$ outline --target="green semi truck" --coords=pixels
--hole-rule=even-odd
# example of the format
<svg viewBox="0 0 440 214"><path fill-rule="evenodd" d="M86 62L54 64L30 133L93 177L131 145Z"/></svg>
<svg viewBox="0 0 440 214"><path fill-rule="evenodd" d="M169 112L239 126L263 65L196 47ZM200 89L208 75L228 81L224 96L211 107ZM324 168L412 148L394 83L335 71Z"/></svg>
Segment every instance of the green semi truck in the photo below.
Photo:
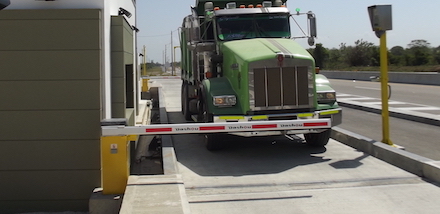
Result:
<svg viewBox="0 0 440 214"><path fill-rule="evenodd" d="M196 5L192 9L192 14L184 18L180 34L182 57L181 80L182 78L181 99L182 112L186 120L208 123L231 122L243 127L255 121L270 121L275 123L288 120L305 123L292 123L293 129L285 125L286 130L262 131L253 130L227 133L246 137L280 135L284 135L290 138L294 135L303 134L307 144L324 147L330 138L331 127L341 123L342 112L336 100L336 94L326 77L316 72L314 59L305 49L292 39L290 23L296 16L306 15L308 29L305 35L312 46L316 35L316 20L313 12L303 13L296 11L292 15L286 7L286 0L259 1L253 0L196 0ZM207 149L216 150L222 148L222 139L219 132L205 135ZM318 126L326 123L328 126Z"/></svg>

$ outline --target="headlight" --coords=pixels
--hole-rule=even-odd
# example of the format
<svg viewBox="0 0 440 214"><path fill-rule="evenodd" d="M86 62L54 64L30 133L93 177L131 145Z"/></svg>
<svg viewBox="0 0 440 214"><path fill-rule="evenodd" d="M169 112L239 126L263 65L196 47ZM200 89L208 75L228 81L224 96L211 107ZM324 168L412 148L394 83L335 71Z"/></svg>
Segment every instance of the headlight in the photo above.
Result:
<svg viewBox="0 0 440 214"><path fill-rule="evenodd" d="M319 104L331 104L336 102L336 93L334 92L318 92L317 95L317 100Z"/></svg>
<svg viewBox="0 0 440 214"><path fill-rule="evenodd" d="M213 99L213 105L216 106L234 106L236 103L236 96L234 95L225 95L223 96L214 96Z"/></svg>

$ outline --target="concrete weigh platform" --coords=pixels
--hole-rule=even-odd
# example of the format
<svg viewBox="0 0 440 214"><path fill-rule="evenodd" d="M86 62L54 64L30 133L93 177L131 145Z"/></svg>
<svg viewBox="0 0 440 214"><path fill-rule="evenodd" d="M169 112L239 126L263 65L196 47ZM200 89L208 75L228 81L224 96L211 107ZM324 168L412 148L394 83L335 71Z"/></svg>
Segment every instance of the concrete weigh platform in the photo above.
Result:
<svg viewBox="0 0 440 214"><path fill-rule="evenodd" d="M284 171L300 175L316 173L316 178L310 179L304 178L286 177L279 180L281 170L266 177L256 174L250 174L245 176L205 175L194 172L197 167L187 162L194 158L182 156L178 156L179 162L177 162L170 136L166 136L163 140L164 145L164 168L168 172L153 178L143 177L131 177L120 213L208 213L252 213L258 213L250 210L255 208L261 213L273 212L278 213L373 213L437 213L440 208L440 188L435 185L424 180L421 176L437 182L440 176L438 162L402 151L335 127L331 137L360 151L331 140L327 152L319 155L321 159L331 159L334 166L339 167L337 170L329 164L323 163L316 164L310 163ZM175 93L175 88L163 88L162 99L166 99L165 103L174 103L172 107L175 111L180 94ZM349 161L361 164L363 169L357 173L352 169L343 169ZM372 155L398 165L412 174L376 159ZM197 137L191 136L186 140L191 142L198 141ZM166 110L163 106L160 115L167 115ZM179 137L179 143L174 146L184 145ZM326 175L326 180L319 179L322 175ZM299 157L294 157L288 161L294 161ZM185 164L179 163L186 160ZM178 86L180 91L180 80Z"/></svg>

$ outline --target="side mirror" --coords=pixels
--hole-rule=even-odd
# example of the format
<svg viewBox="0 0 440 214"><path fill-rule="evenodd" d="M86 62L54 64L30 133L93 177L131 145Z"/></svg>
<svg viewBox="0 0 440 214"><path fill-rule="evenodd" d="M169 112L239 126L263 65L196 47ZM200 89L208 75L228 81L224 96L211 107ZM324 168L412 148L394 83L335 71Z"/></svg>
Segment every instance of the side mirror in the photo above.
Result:
<svg viewBox="0 0 440 214"><path fill-rule="evenodd" d="M311 47L312 46L315 44L315 39L313 39L317 37L317 30L316 19L315 14L310 11L307 13L309 29L309 34L308 43Z"/></svg>
<svg viewBox="0 0 440 214"><path fill-rule="evenodd" d="M315 44L315 40L314 37L310 37L309 36L308 41L309 46L313 46Z"/></svg>
<svg viewBox="0 0 440 214"><path fill-rule="evenodd" d="M9 4L10 6L10 0L0 0L0 10L1 10L8 6Z"/></svg>
<svg viewBox="0 0 440 214"><path fill-rule="evenodd" d="M310 11L307 14L308 19L309 23L309 35L312 37L317 37L317 30L316 19L315 14Z"/></svg>

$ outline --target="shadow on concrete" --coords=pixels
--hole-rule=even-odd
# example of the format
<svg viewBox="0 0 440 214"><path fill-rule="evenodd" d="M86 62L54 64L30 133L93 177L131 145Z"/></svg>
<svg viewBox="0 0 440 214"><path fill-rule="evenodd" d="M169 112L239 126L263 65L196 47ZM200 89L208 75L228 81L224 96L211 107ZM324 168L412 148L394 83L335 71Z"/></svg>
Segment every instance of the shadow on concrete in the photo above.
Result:
<svg viewBox="0 0 440 214"><path fill-rule="evenodd" d="M326 148L321 148L311 147L303 143L291 141L283 136L257 137L248 138L229 135L225 135L224 139L225 147L221 150L213 152L207 150L204 143L204 136L201 134L187 134L185 135L173 135L172 138L178 161L192 171L202 176L238 176L262 174L272 174L282 172L299 166L313 164L330 161L330 159L326 159L317 155L326 152ZM182 123L183 118L180 112L168 113L170 123Z"/></svg>
<svg viewBox="0 0 440 214"><path fill-rule="evenodd" d="M371 156L365 153L363 155L359 157L352 160L343 160L339 161L329 164L331 166L336 169L350 169L359 167L364 164L361 162L360 161L365 158Z"/></svg>

